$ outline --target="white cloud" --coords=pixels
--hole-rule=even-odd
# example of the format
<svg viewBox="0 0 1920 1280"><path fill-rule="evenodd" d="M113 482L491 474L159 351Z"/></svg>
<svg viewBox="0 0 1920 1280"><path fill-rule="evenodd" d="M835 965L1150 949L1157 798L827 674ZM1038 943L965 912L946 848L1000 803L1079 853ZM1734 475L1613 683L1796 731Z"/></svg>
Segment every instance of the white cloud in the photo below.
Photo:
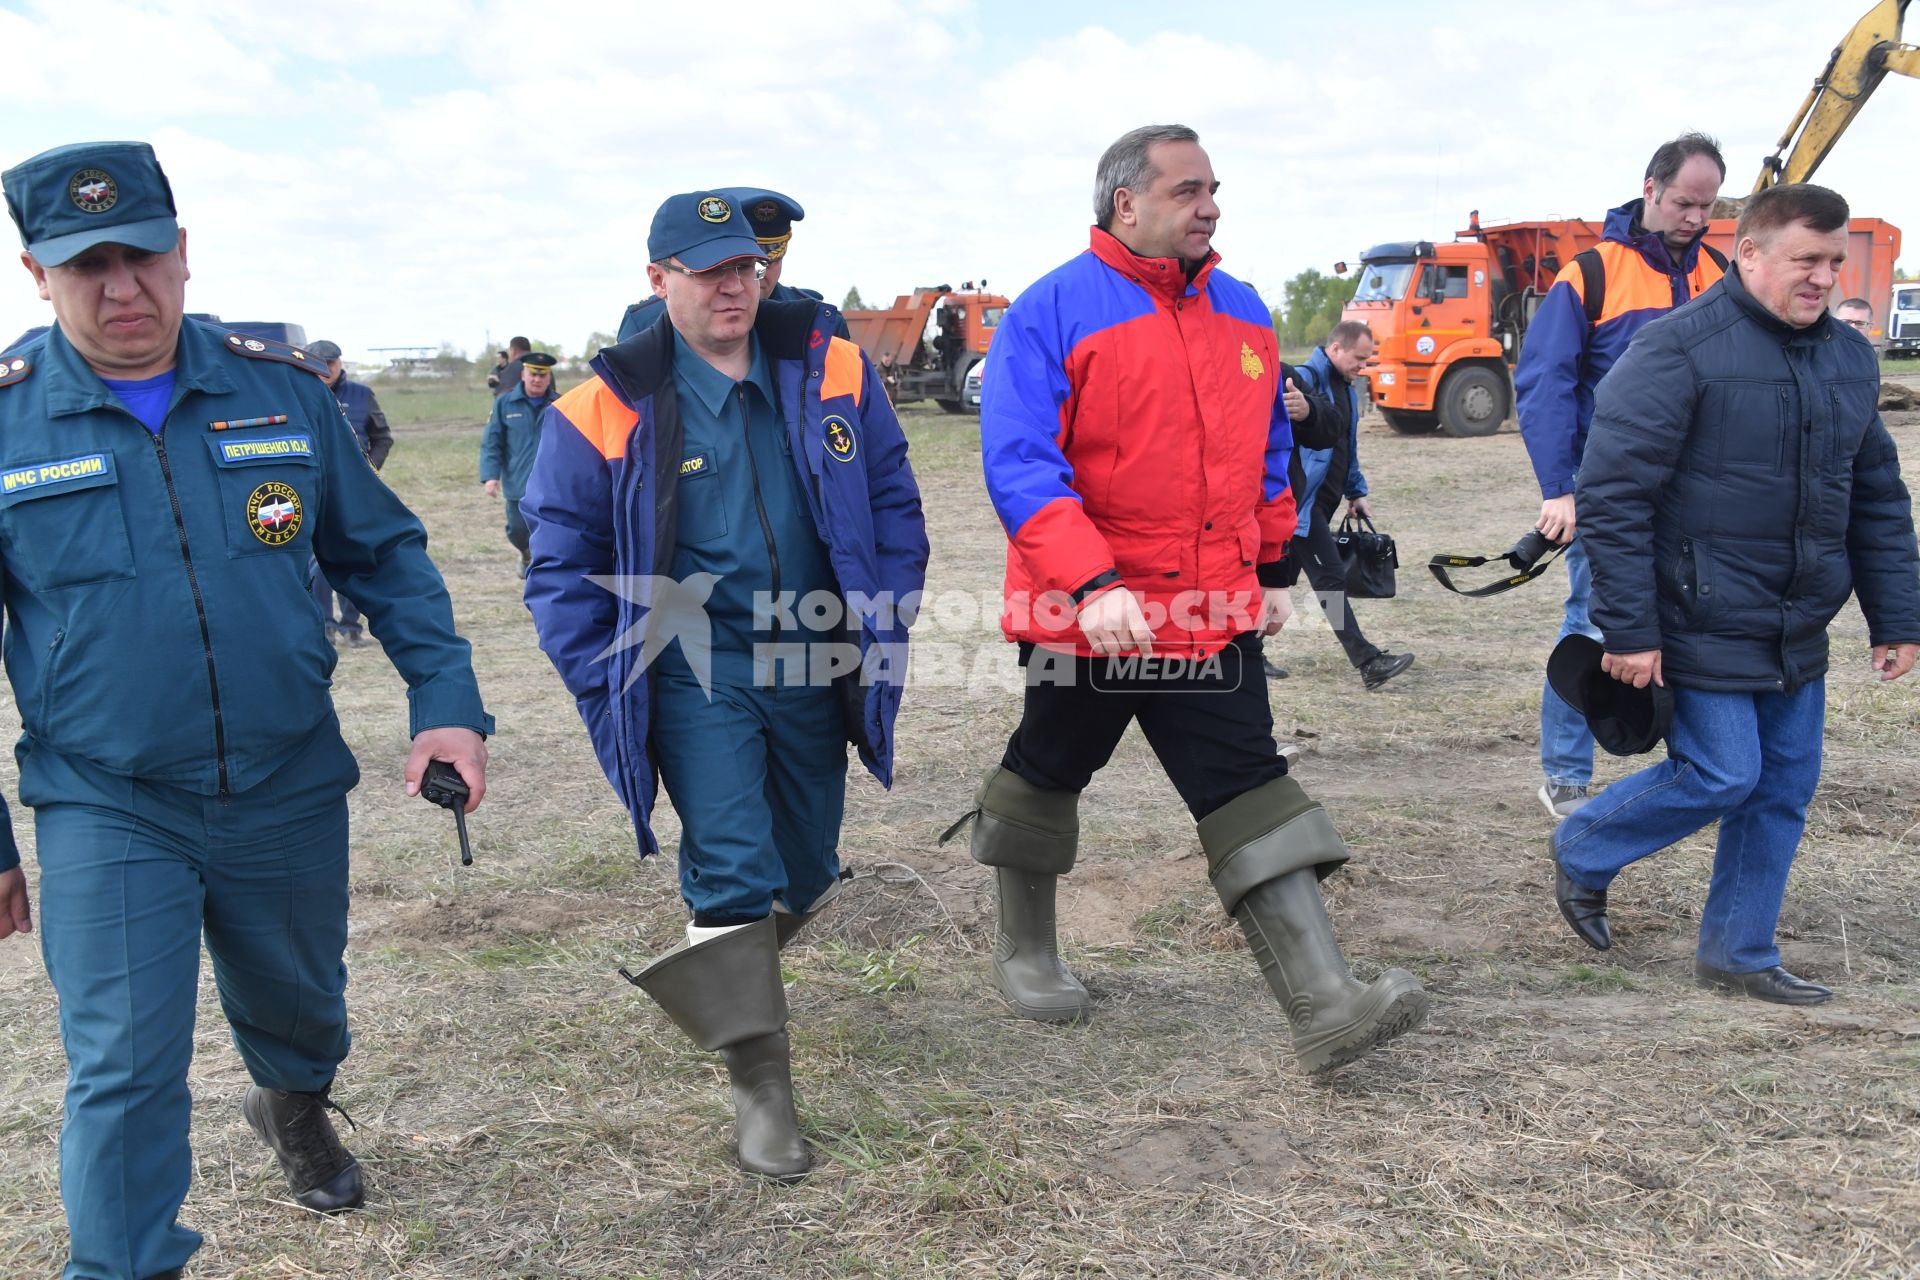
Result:
<svg viewBox="0 0 1920 1280"><path fill-rule="evenodd" d="M1170 30L1180 14L997 3L862 0L804 11L763 0L716 9L603 1L542 6L538 41L516 40L525 3L426 0L407 6L344 0L294 20L275 7L35 0L22 11L0 10L0 46L9 52L0 105L10 120L1 164L80 137L148 137L161 151L193 240L191 305L233 318L294 320L349 347L480 342L519 331L576 348L641 293L647 227L662 196L707 185L760 184L790 192L806 206L788 277L837 299L853 283L873 302L918 285L984 278L1012 292L1084 246L1095 158L1114 135L1147 120L1179 119L1200 129L1223 184L1220 244L1229 268L1277 299L1284 278L1386 239L1450 236L1476 207L1487 220L1598 214L1632 195L1651 146L1687 126L1720 133L1730 158L1729 191L1743 191L1848 17L1806 19L1803 5L1709 0L1678 18L1667 0L1617 0L1604 17L1573 3L1535 6L1525 25L1455 22L1409 2L1366 24L1336 13L1289 19L1278 6L1214 6L1203 34ZM1867 213L1920 229L1920 194L1899 163L1920 86L1895 78L1880 89L1820 175ZM47 314L21 275L0 292L0 342Z"/></svg>

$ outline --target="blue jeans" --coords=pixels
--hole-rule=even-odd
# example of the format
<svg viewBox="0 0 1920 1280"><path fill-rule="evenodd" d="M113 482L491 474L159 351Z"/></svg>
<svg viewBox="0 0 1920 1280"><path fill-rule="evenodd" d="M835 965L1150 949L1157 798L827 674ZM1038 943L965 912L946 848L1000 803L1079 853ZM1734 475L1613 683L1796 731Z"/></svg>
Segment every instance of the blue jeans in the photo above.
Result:
<svg viewBox="0 0 1920 1280"><path fill-rule="evenodd" d="M840 690L834 687L736 687L714 684L711 699L692 679L661 674L654 679L651 741L660 776L682 825L678 865L684 900L700 924L744 923L768 915L776 898L790 910L803 913L839 876L837 845L843 815L847 767L847 745Z"/></svg>
<svg viewBox="0 0 1920 1280"><path fill-rule="evenodd" d="M69 1071L60 1144L61 1188L70 1230L69 1280L134 1280L185 1264L202 1237L176 1220L191 1179L189 1065L192 1054L202 938L211 956L219 997L250 1078L266 1088L312 1091L326 1087L350 1047L344 996L348 898L347 793L359 773L331 721L266 781L226 799L107 773L89 762L26 743L21 747L21 801L34 809L39 859L41 944L55 991Z"/></svg>
<svg viewBox="0 0 1920 1280"><path fill-rule="evenodd" d="M1674 687L1675 711L1667 758L1611 786L1563 822L1555 835L1556 856L1569 879L1588 889L1603 889L1630 863L1665 848L1716 820L1721 822L1714 867L1701 920L1697 956L1705 964L1731 972L1757 972L1781 963L1774 937L1784 891L1820 772L1824 713L1824 681L1817 681L1790 693L1717 692Z"/></svg>
<svg viewBox="0 0 1920 1280"><path fill-rule="evenodd" d="M1541 764L1548 782L1562 786L1588 786L1592 780L1594 740L1583 715L1566 703L1549 685L1543 684L1541 719ZM1577 538L1560 558L1567 568L1568 586L1563 625L1557 640L1578 632L1600 640L1601 634L1589 621L1588 610L1591 576L1583 542Z"/></svg>

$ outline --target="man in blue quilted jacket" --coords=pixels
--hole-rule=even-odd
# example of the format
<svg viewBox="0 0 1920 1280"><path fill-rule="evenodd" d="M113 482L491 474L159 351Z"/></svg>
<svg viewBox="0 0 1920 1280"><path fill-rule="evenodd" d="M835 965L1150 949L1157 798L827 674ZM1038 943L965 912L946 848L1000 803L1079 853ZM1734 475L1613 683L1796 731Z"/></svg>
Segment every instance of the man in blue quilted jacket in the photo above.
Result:
<svg viewBox="0 0 1920 1280"><path fill-rule="evenodd" d="M1558 907L1577 935L1597 950L1611 947L1606 894L1623 868L1719 821L1714 867L1701 919L1694 974L1701 985L1776 1003L1817 1004L1832 992L1785 970L1775 936L1786 883L1820 771L1829 622L1854 593L1868 624L1871 668L1882 682L1904 677L1920 652L1920 573L1910 501L1892 441L1877 411L1878 362L1866 337L1831 317L1827 303L1848 250L1848 205L1828 188L1799 184L1767 188L1749 200L1737 227L1728 275L1694 301L1649 324L1601 384L1576 490L1577 518L1593 571L1592 618L1604 637L1606 673L1637 688L1670 684L1674 711L1667 758L1607 789L1561 823L1553 839Z"/></svg>

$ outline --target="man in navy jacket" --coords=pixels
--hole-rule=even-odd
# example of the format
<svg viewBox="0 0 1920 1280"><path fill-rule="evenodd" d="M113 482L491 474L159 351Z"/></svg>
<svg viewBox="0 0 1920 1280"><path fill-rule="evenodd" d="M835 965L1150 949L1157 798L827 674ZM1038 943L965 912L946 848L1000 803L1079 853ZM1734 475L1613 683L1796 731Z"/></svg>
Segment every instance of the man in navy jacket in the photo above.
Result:
<svg viewBox="0 0 1920 1280"><path fill-rule="evenodd" d="M1877 360L1865 337L1829 316L1826 304L1848 250L1848 205L1830 189L1797 183L1752 196L1736 229L1734 264L1725 278L1693 302L1648 325L1601 385L1576 491L1577 518L1593 571L1592 617L1605 639L1604 671L1637 688L1671 684L1674 711L1667 758L1609 788L1562 823L1553 839L1558 904L1575 933L1598 950L1611 946L1605 900L1611 880L1627 865L1719 820L1714 870L1701 920L1694 975L1702 985L1779 1003L1820 1004L1832 993L1783 969L1774 937L1785 885L1820 769L1829 622L1854 592L1868 623L1872 666L1882 681L1906 675L1920 650L1920 574L1910 502L1891 439L1877 412Z"/></svg>

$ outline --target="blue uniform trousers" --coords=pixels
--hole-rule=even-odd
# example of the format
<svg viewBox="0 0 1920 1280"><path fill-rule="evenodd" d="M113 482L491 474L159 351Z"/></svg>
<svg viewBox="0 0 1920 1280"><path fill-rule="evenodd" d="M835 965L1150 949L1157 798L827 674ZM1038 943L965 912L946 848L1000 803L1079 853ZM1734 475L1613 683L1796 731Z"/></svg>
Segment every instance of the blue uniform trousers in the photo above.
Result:
<svg viewBox="0 0 1920 1280"><path fill-rule="evenodd" d="M316 561L310 560L311 591L315 604L324 624L330 627L336 626L345 631L362 631L362 616L356 605L344 594L338 595L338 619L334 615L335 594Z"/></svg>
<svg viewBox="0 0 1920 1280"><path fill-rule="evenodd" d="M1560 786L1589 786L1592 778L1595 743L1584 716L1561 698L1549 684L1543 684L1541 718L1541 763L1546 780ZM1583 542L1576 537L1561 558L1568 573L1568 594L1565 602L1563 624L1557 639L1577 633L1599 639L1603 638L1588 616L1591 574Z"/></svg>
<svg viewBox="0 0 1920 1280"><path fill-rule="evenodd" d="M839 874L837 843L844 809L847 749L840 690L832 687L713 687L711 699L690 676L660 674L654 684L652 743L663 783L682 824L679 864L683 897L701 923L744 923L770 914L775 897L791 911L804 912Z"/></svg>
<svg viewBox="0 0 1920 1280"><path fill-rule="evenodd" d="M175 1221L190 1181L188 1068L192 1053L202 933L235 1043L255 1083L271 1088L310 1091L327 1087L349 1047L344 1001L348 892L347 794L359 775L332 718L291 758L256 787L226 798L115 775L85 761L22 742L20 793L35 812L43 953L56 992L69 1071L61 1145L61 1187L72 1241L66 1280L135 1280L184 1264L202 1238Z"/></svg>
<svg viewBox="0 0 1920 1280"><path fill-rule="evenodd" d="M1721 692L1674 686L1675 708L1667 758L1607 788L1562 823L1554 837L1557 856L1569 879L1588 889L1605 889L1629 863L1665 848L1714 821L1720 824L1712 875L1700 924L1697 958L1709 965L1730 972L1756 972L1782 963L1774 936L1785 888L1821 768L1825 697L1823 679L1791 692Z"/></svg>
<svg viewBox="0 0 1920 1280"><path fill-rule="evenodd" d="M524 556L529 552L530 542L529 528L520 507L519 498L505 498L505 528L507 539L512 546Z"/></svg>

